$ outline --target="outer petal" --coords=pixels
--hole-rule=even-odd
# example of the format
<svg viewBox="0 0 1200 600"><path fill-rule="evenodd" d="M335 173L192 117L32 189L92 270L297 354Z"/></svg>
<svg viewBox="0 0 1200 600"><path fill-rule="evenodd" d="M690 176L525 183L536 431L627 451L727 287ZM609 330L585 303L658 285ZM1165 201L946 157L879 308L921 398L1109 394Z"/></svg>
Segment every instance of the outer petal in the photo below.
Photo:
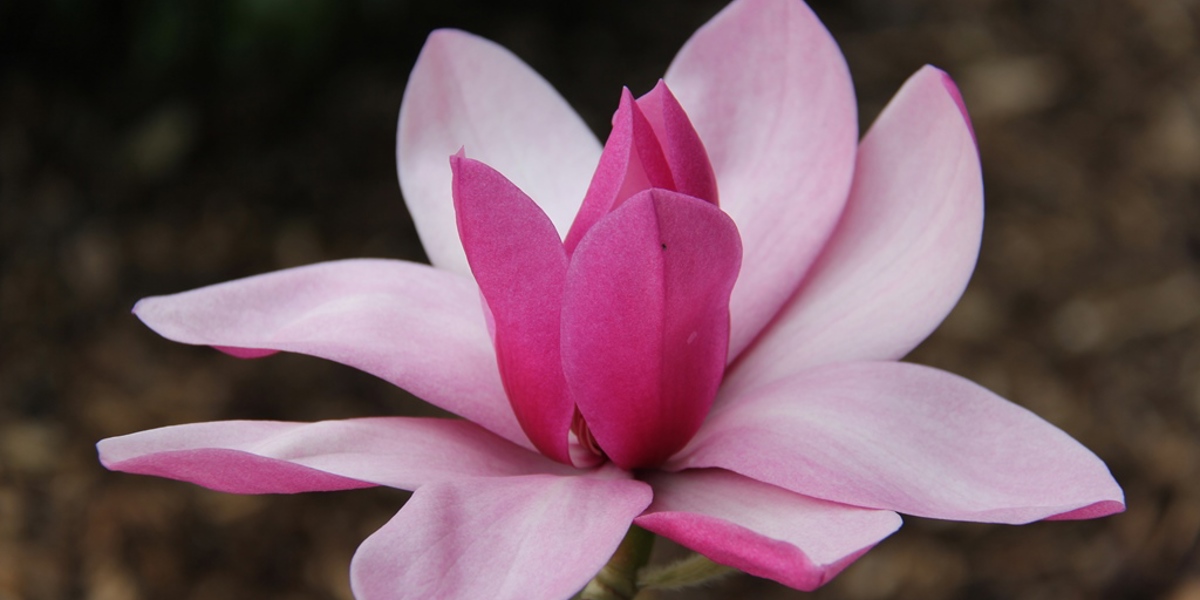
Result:
<svg viewBox="0 0 1200 600"><path fill-rule="evenodd" d="M383 378L429 402L471 420L519 444L529 444L511 411L496 370L494 355L480 309L478 290L471 280L415 263L380 260L349 260L312 265L228 282L174 295L142 299L133 312L160 335L177 342L217 346L244 356L260 356L278 350L309 354L346 364Z"/></svg>
<svg viewBox="0 0 1200 600"><path fill-rule="evenodd" d="M562 346L563 366L572 395L600 447L622 469L656 465L682 447L698 429L710 407L724 370L729 328L728 298L740 261L740 244L735 226L718 208L704 201L665 190L652 190L636 195L592 228L573 254L563 297Z"/></svg>
<svg viewBox="0 0 1200 600"><path fill-rule="evenodd" d="M857 508L806 497L726 471L714 470L689 470L680 473L654 475L647 480L654 487L654 502L634 524L669 538L718 562L757 576L769 578L794 588L810 591L824 584L852 562L901 525L900 516L893 512Z"/></svg>
<svg viewBox="0 0 1200 600"><path fill-rule="evenodd" d="M850 360L899 359L929 335L956 304L974 268L979 249L983 214L983 189L976 145L953 84L943 72L928 66L908 80L862 141L852 193L846 211L824 254L791 303L742 360L731 380L731 390L780 378L812 365Z"/></svg>
<svg viewBox="0 0 1200 600"><path fill-rule="evenodd" d="M566 464L571 463L567 447L568 433L575 408L568 395L561 365L560 345L561 299L567 268L567 255L553 225L536 204L494 169L458 154L451 158L454 175L453 191L459 230L473 272L493 317L497 361L507 395L522 428L541 452Z"/></svg>
<svg viewBox="0 0 1200 600"><path fill-rule="evenodd" d="M963 378L928 367L903 363L845 363L814 368L770 386L762 387L715 410L689 446L674 461L671 468L720 467L806 495L852 505L893 510L911 515L967 521L1022 523L1060 515L1075 518L1102 516L1123 510L1123 494L1102 461L1068 435L1028 411Z"/></svg>
<svg viewBox="0 0 1200 600"><path fill-rule="evenodd" d="M730 353L733 358L746 347L789 298L830 233L843 206L850 183L857 137L856 105L847 65L832 37L804 3L793 0L741 0L731 4L694 35L676 57L664 79L686 111L708 151L720 190L722 206L738 225L745 245L744 264L731 300L732 330Z"/></svg>
<svg viewBox="0 0 1200 600"><path fill-rule="evenodd" d="M441 599L560 600L577 592L602 568L622 539L632 519L650 503L650 486L634 480L537 475L524 477L475 479L428 485L417 491L400 513L361 545L351 564L352 589L359 600Z"/></svg>
<svg viewBox="0 0 1200 600"><path fill-rule="evenodd" d="M573 470L504 440L469 422L445 419L382 417L311 423L263 421L227 421L171 426L103 440L98 445L101 462L111 470L177 479L228 493L289 493L346 489L380 485L412 490L423 484L481 476L506 476L539 473L569 473Z"/></svg>
<svg viewBox="0 0 1200 600"><path fill-rule="evenodd" d="M507 50L494 43L460 31L442 30L431 33L409 79L401 109L397 144L399 177L405 199L432 264L467 275L468 265L457 235L451 195L451 174L446 159L464 146L470 155L496 168L534 199L557 226L560 236L565 234L583 198L600 153L600 145L585 124L548 83Z"/></svg>

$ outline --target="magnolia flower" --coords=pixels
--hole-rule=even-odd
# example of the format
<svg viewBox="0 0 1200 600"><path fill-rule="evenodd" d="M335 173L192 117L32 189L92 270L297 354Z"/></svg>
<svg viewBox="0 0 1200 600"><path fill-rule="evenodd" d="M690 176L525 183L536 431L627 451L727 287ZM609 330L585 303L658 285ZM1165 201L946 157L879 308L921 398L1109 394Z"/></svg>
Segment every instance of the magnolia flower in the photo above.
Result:
<svg viewBox="0 0 1200 600"><path fill-rule="evenodd" d="M638 100L625 91L604 149L548 83L500 46L459 31L432 33L412 73L399 117L398 162L401 187L433 267L400 261L348 260L292 269L139 302L134 312L155 331L177 342L208 345L247 359L283 350L325 357L381 377L465 419L382 417L311 423L232 421L168 427L100 441L101 461L110 469L179 479L232 493L287 493L384 486L416 491L401 511L359 547L350 571L358 598L565 598L578 591L603 567L634 523L720 563L806 591L824 583L900 525L898 513L946 519L1008 523L1097 517L1124 510L1122 492L1098 457L1044 420L968 381L932 368L897 361L937 327L961 294L975 263L982 225L982 189L976 145L961 99L947 75L929 66L910 77L859 144L852 84L843 58L828 32L800 0L737 0L696 33L679 53L659 86Z"/></svg>

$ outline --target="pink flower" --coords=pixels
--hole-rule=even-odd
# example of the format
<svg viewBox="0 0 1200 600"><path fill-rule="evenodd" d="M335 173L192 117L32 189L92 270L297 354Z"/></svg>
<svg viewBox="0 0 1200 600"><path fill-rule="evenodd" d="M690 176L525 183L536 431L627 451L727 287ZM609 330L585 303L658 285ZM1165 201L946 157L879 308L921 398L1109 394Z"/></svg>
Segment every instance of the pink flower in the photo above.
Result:
<svg viewBox="0 0 1200 600"><path fill-rule="evenodd" d="M661 85L638 101L625 93L604 152L583 123L548 84L503 48L459 31L431 34L411 77L400 116L398 163L404 195L434 267L389 260L338 261L283 271L139 302L135 314L172 341L214 346L241 358L288 350L328 358L374 374L468 420L386 417L312 423L234 421L169 427L100 441L101 460L109 469L174 478L233 493L290 493L383 485L416 491L403 510L359 547L350 574L358 598L564 598L577 591L606 563L632 522L717 561L801 589L817 588L900 525L899 513L946 519L1008 523L1097 517L1124 510L1123 494L1100 459L1055 427L971 382L931 368L896 361L931 333L957 301L975 264L982 223L982 189L976 146L960 97L946 74L927 66L907 81L859 145L852 87L843 56L816 17L798 0L737 0L694 35L677 56Z"/></svg>

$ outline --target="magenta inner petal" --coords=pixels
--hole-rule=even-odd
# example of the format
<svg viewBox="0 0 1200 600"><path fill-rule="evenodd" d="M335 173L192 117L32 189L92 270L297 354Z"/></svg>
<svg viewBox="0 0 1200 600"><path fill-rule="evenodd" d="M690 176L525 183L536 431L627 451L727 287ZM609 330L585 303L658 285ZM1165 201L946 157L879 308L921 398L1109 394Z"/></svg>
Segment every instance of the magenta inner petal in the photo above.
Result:
<svg viewBox="0 0 1200 600"><path fill-rule="evenodd" d="M634 196L595 225L581 241L571 259L562 303L562 361L572 396L598 444L617 465L625 469L656 465L681 448L695 434L709 409L723 373L729 333L729 296L740 266L741 244L734 222L712 204L667 190L650 190Z"/></svg>
<svg viewBox="0 0 1200 600"><path fill-rule="evenodd" d="M624 89L618 110L614 116L613 127L582 205L565 239L567 253L572 253L580 240L594 224L634 194L649 188L675 189L670 168L652 126L629 91Z"/></svg>
<svg viewBox="0 0 1200 600"><path fill-rule="evenodd" d="M450 158L454 174L453 189L459 232L472 270L494 322L494 340L498 366L509 401L525 433L542 454L569 465L568 435L574 408L567 395L559 352L560 320L560 300L567 270L567 257L552 222L531 199L494 169L460 154Z"/></svg>
<svg viewBox="0 0 1200 600"><path fill-rule="evenodd" d="M718 193L715 175L705 147L684 110L661 79L652 91L638 99L637 103L653 130L668 164L675 184L674 190L718 205Z"/></svg>

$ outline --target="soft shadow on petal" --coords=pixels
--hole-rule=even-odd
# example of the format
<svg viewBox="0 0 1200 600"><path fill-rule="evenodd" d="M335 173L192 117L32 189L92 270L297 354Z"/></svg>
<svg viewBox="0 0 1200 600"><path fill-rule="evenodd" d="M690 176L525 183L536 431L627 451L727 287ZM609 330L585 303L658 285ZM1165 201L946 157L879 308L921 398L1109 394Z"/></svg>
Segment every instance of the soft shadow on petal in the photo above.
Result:
<svg viewBox="0 0 1200 600"><path fill-rule="evenodd" d="M776 380L813 365L854 360L885 360L903 357L934 330L954 306L971 276L979 250L983 215L983 191L978 152L968 124L946 75L928 66L910 78L879 117L861 144L852 192L844 214L829 244L792 301L744 356L726 381L731 393Z"/></svg>
<svg viewBox="0 0 1200 600"><path fill-rule="evenodd" d="M470 271L458 237L451 197L451 175L447 158L464 146L467 154L496 168L536 201L556 225L560 236L564 236L581 203L601 152L599 143L583 121L545 80L509 51L492 42L461 31L441 30L431 33L409 78L400 112L397 146L399 178L404 196L432 265L464 274Z"/></svg>
<svg viewBox="0 0 1200 600"><path fill-rule="evenodd" d="M626 479L536 475L520 477L475 479L433 484L420 488L399 513L359 547L351 566L352 589L358 600L444 599L561 600L577 592L603 567L624 536L632 520L650 503L651 491L645 483Z"/></svg>
<svg viewBox="0 0 1200 600"><path fill-rule="evenodd" d="M262 355L252 350L280 350L316 356L349 365L384 379L437 406L460 415L516 443L531 448L510 407L496 369L494 353L480 309L479 292L472 280L420 264L398 261L362 259L323 263L231 281L178 294L142 299L133 312L160 335L177 342L239 349L243 355Z"/></svg>
<svg viewBox="0 0 1200 600"><path fill-rule="evenodd" d="M481 162L456 154L451 160L454 174L453 190L459 230L474 275L492 314L497 363L511 406L528 437L542 453L568 465L568 431L576 409L568 395L560 355L561 301L567 269L567 254L553 225L535 203L502 175Z"/></svg>
<svg viewBox="0 0 1200 600"><path fill-rule="evenodd" d="M769 578L794 588L809 591L821 586L881 540L899 528L902 519L894 512L865 509L814 499L726 471L712 469L655 474L647 480L654 489L654 502L634 524L671 539L718 562L756 576Z"/></svg>
<svg viewBox="0 0 1200 600"><path fill-rule="evenodd" d="M741 0L730 5L696 33L678 53L665 78L705 145L719 186L721 206L736 222L745 244L745 259L731 302L732 324L731 359L743 350L787 301L828 237L844 204L850 184L857 138L857 115L852 83L844 58L829 33L805 4L794 0Z"/></svg>
<svg viewBox="0 0 1200 600"><path fill-rule="evenodd" d="M171 426L103 440L97 444L101 462L111 470L189 481L208 488L231 493L290 493L354 488L381 485L410 490L427 483L481 476L505 476L545 473L571 474L573 470L511 443L467 421L426 418L382 417L308 423L265 421L224 421Z"/></svg>
<svg viewBox="0 0 1200 600"><path fill-rule="evenodd" d="M1067 518L1103 516L1124 510L1123 493L1101 460L1067 434L1032 413L963 378L928 367L894 362L826 364L754 391L716 408L690 445L675 458L670 468L720 467L806 495L857 506L886 509L912 515L966 521L1023 523L1060 515Z"/></svg>

